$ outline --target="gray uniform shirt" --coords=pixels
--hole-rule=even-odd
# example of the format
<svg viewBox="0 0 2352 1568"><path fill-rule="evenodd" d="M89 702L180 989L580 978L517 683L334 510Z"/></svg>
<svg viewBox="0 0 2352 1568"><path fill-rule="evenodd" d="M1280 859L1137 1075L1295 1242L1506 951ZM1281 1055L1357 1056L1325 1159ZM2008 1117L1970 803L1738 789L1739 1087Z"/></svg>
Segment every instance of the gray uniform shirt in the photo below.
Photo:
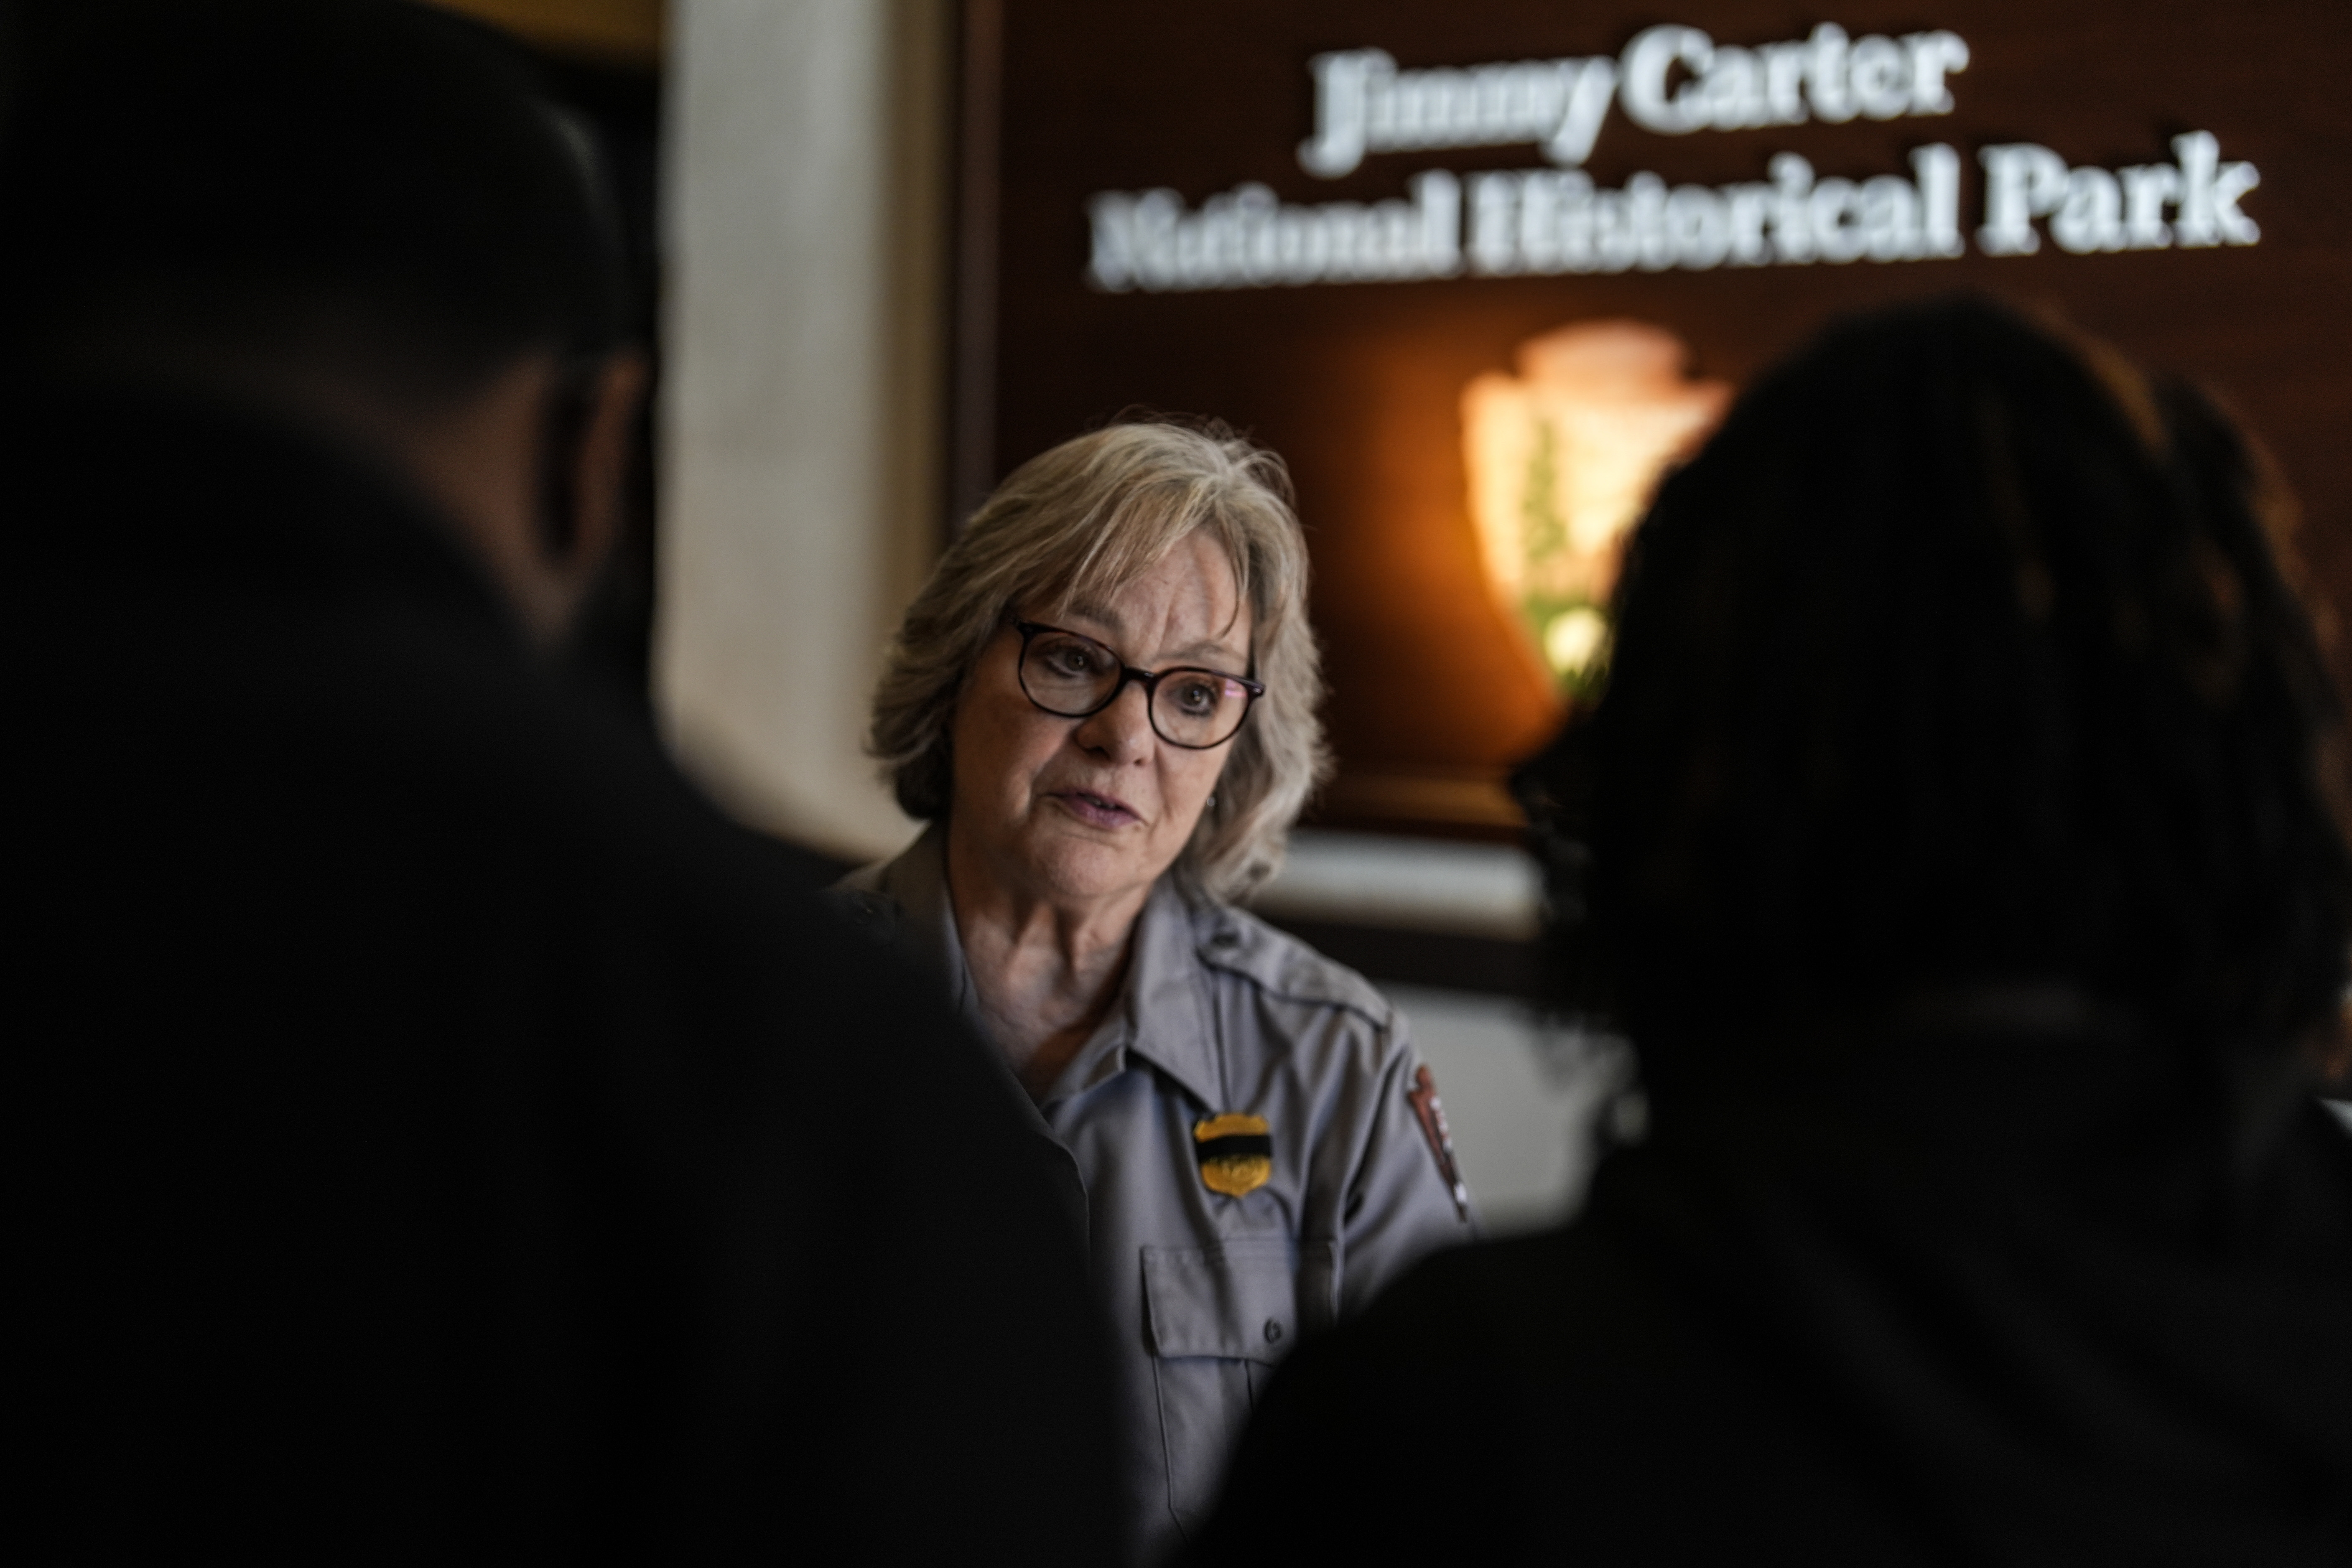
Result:
<svg viewBox="0 0 2352 1568"><path fill-rule="evenodd" d="M1087 1195L1092 1271L1114 1335L1127 1451L1122 1467L1142 1561L1164 1559L1213 1503L1226 1459L1275 1364L1305 1335L1356 1310L1425 1253L1472 1238L1475 1221L1430 1133L1435 1107L1401 1015L1362 977L1243 912L1181 890L1171 876L1152 891L1134 936L1123 998L1036 1106L1045 1127L1072 1157ZM898 858L856 872L835 892L855 920L879 929L938 966L958 1006L978 1026L978 1007L947 894L943 832L935 825ZM1195 1126L1224 1112L1263 1117L1271 1145L1271 1174L1239 1197L1213 1190L1204 1179Z"/></svg>

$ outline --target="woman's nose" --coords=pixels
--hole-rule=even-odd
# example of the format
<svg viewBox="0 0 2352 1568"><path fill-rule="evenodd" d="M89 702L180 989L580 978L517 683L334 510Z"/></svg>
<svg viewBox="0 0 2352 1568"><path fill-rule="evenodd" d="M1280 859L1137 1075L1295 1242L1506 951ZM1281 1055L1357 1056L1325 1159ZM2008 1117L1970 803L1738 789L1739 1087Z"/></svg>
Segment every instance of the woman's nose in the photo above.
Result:
<svg viewBox="0 0 2352 1568"><path fill-rule="evenodd" d="M1148 695L1140 683L1130 683L1118 693L1110 705L1082 721L1075 736L1080 745L1116 762L1129 762L1148 747L1152 738Z"/></svg>

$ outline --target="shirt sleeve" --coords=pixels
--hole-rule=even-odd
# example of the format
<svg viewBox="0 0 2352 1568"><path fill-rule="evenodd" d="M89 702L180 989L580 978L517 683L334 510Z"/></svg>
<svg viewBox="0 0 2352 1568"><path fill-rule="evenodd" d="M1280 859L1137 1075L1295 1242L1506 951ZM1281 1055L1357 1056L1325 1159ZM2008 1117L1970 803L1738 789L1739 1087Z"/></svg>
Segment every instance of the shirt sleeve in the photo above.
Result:
<svg viewBox="0 0 2352 1568"><path fill-rule="evenodd" d="M1342 1207L1339 1307L1341 1317L1352 1316L1415 1262L1434 1250L1476 1239L1475 1214L1447 1145L1434 1088L1410 1040L1402 1014L1392 1013L1381 1030L1367 1133ZM1414 1098L1425 1090L1426 1113Z"/></svg>

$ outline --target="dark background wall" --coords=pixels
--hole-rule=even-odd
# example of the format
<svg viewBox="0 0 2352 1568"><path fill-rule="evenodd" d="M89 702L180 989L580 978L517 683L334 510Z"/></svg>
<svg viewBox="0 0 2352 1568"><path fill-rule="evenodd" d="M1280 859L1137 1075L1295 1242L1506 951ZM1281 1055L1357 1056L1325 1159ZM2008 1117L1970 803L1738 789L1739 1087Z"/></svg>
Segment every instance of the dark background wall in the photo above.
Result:
<svg viewBox="0 0 2352 1568"><path fill-rule="evenodd" d="M1290 460L1318 570L1314 611L1330 653L1332 730L1344 769L1323 820L1437 831L1507 831L1496 779L1557 722L1557 703L1483 583L1465 496L1458 407L1462 387L1538 332L1579 319L1626 315L1670 327L1693 347L1696 371L1742 383L1836 313L1906 297L1970 287L2056 311L2148 366L2188 373L2221 392L2266 441L2305 504L2304 549L2326 599L2352 610L2352 480L2342 433L2352 417L2352 8L2328 0L1849 1L1821 9L1729 0L1672 6L1446 0L970 0L966 9L961 431L979 441L988 477L1131 406L1221 416ZM2040 255L1901 263L1107 295L1085 287L1091 193L1173 186L1192 206L1244 181L1263 181L1287 202L1395 199L1416 170L1538 167L1542 155L1528 146L1374 155L1341 181L1310 178L1294 154L1314 123L1309 57L1325 49L1382 47L1406 68L1619 52L1643 26L1677 21L1743 46L1801 37L1821 20L1863 34L1955 30L1973 53L1948 117L1658 136L1614 111L1586 168L1603 188L1649 169L1674 184L1761 181L1772 152L1801 152L1825 176L1906 172L1910 148L1948 141L1964 159L1960 216L1971 234L1982 213L1981 145L2030 141L2104 168L2168 161L2172 135L2202 129L2263 175L2242 207L2263 228L2257 246L2074 256L2045 242Z"/></svg>

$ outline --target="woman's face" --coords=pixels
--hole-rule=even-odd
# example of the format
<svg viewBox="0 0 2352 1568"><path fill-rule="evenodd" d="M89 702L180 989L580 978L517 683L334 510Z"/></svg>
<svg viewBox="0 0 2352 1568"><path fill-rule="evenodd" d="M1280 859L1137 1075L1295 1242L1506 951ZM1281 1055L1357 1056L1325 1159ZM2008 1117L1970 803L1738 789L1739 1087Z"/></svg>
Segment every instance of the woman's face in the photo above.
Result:
<svg viewBox="0 0 2352 1568"><path fill-rule="evenodd" d="M987 646L958 704L952 734L954 791L950 821L959 862L971 856L1008 892L1055 900L1091 901L1148 888L1173 862L1188 841L1232 749L1231 742L1205 751L1174 747L1154 732L1141 684L1128 684L1108 707L1084 719L1066 718L1041 711L1025 695L1019 679L1021 635L1008 625ZM1253 620L1221 550L1198 533L1187 538L1155 568L1103 603L1080 603L1047 617L1036 607L1021 607L1023 618L1041 618L1104 643L1127 665L1155 671L1180 664L1247 674Z"/></svg>

